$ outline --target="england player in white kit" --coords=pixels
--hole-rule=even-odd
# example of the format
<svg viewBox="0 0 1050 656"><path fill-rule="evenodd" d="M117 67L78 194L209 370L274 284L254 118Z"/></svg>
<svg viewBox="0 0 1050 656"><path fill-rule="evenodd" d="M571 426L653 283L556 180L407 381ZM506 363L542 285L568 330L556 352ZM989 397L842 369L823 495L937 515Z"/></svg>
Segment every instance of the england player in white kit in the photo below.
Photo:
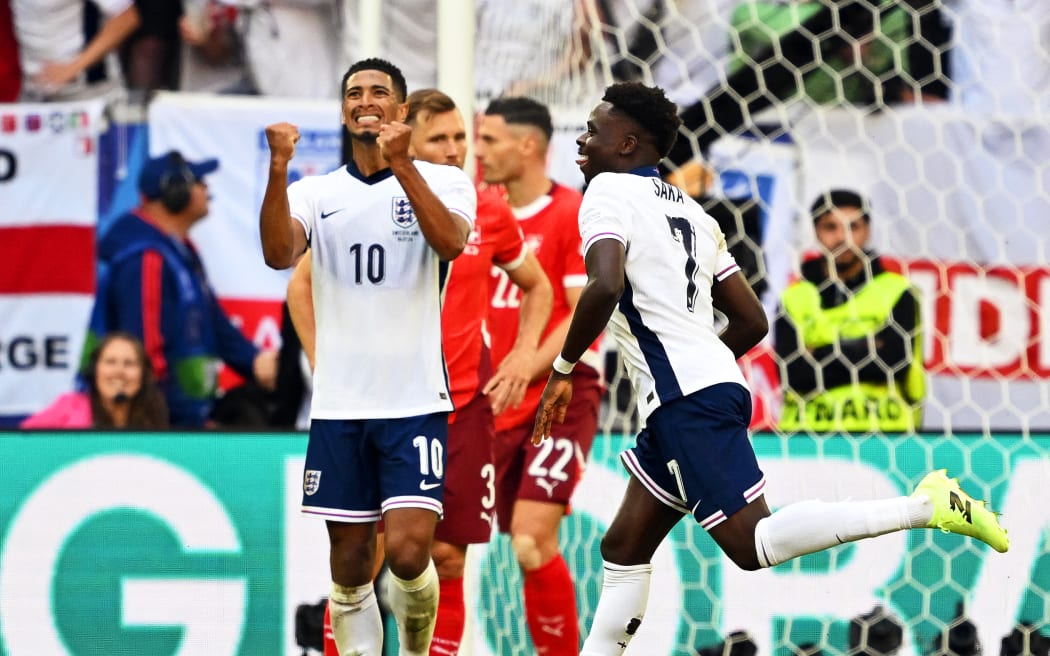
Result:
<svg viewBox="0 0 1050 656"><path fill-rule="evenodd" d="M294 125L283 123L266 127L271 154L269 178L259 220L266 263L275 268L288 268L310 245L316 336L311 425L304 476L303 511L327 519L333 584L329 604L335 641L342 654L379 655L382 644L382 626L372 583L377 521L384 519L387 562L392 575L389 597L397 621L402 654L428 654L438 599L438 578L429 554L435 526L441 514L448 413L453 409L441 347L441 296L449 262L462 252L476 215L476 193L470 179L458 168L411 161L407 153L412 130L404 123L406 89L402 72L384 59L367 59L352 65L343 78L342 120L353 141L353 159L347 166L324 176L308 177L287 186L287 170L300 134Z"/></svg>
<svg viewBox="0 0 1050 656"><path fill-rule="evenodd" d="M764 310L729 253L721 230L696 202L659 178L656 165L673 145L679 123L676 106L660 90L633 82L609 86L578 141L581 170L589 183L579 215L588 278L540 404L533 439L538 443L549 436L552 421L561 420L572 394L570 373L577 360L608 323L627 366L645 427L622 459L631 476L622 504L600 545L605 567L603 589L581 656L621 654L640 626L647 601L652 556L662 540L685 514L691 514L739 567L752 571L842 543L908 528L936 527L980 538L1002 552L1009 544L993 513L969 497L940 470L926 476L912 495L883 500L829 503L809 501L789 505L771 515L764 498L764 479L747 434L751 411L750 393L735 361L762 339L768 328ZM713 308L726 315L729 324L720 334L715 330Z"/></svg>

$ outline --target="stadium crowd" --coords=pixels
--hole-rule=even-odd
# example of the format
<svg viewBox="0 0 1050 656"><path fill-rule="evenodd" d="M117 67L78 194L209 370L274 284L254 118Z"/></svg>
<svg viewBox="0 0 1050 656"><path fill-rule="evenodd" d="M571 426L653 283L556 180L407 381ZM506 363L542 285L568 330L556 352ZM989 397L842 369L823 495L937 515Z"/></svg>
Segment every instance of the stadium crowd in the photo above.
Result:
<svg viewBox="0 0 1050 656"><path fill-rule="evenodd" d="M583 80L604 62L615 79L651 79L679 104L684 129L662 168L665 177L702 201L719 220L733 251L760 296L766 289L759 227L745 209L719 194L704 158L719 135L763 129L762 110L792 107L802 97L811 102L885 108L897 103L958 102L970 107L1040 114L1039 99L1050 96L1050 74L1038 40L1046 31L1047 17L1030 2L1001 7L967 0L912 0L888 3L811 0L798 9L776 1L759 3L724 0L601 2L594 8L561 2L478 0L476 61L500 64L475 68L478 109L496 95L547 95L566 79ZM111 0L107 2L67 0L58 11L45 12L33 0L0 0L1 101L41 101L93 97L148 103L153 91L171 90L263 95L286 98L335 98L332 82L360 47L358 3L347 0L232 2L221 0ZM409 90L435 83L436 7L434 2L399 0L383 3L382 53L405 69ZM208 425L289 426L289 406L301 406L302 385L283 385L275 396L277 374L268 363L260 378L225 402ZM777 348L788 398L815 393L812 381L791 390L801 360ZM1017 40L1011 49L991 48L1025 19L1036 24L1034 41ZM912 358L910 349L889 363L869 365L894 383ZM167 372L161 358L151 352L158 379L163 383ZM294 358L287 358L282 380L295 381ZM1024 85L1026 103L996 104L1016 95ZM906 336L918 341L922 322L918 317ZM403 51L397 47L409 34L418 47ZM1024 79L988 73L995 71L1024 71ZM978 23L993 14L998 31ZM174 425L186 425L177 409L172 409ZM630 407L614 389L613 404ZM148 351L152 348L147 333L141 334ZM544 29L517 29L530 24ZM848 247L865 250L862 242Z"/></svg>

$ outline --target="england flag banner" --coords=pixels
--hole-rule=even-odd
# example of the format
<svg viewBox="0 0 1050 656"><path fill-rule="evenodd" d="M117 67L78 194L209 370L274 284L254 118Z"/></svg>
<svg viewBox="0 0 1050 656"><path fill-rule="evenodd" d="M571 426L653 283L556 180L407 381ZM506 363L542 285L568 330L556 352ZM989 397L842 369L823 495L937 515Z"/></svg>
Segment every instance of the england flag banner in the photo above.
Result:
<svg viewBox="0 0 1050 656"><path fill-rule="evenodd" d="M61 393L72 390L95 291L95 233L98 199L98 137L102 128L102 102L85 102L0 105L0 256L5 264L0 280L0 425L9 425L19 418L42 409Z"/></svg>

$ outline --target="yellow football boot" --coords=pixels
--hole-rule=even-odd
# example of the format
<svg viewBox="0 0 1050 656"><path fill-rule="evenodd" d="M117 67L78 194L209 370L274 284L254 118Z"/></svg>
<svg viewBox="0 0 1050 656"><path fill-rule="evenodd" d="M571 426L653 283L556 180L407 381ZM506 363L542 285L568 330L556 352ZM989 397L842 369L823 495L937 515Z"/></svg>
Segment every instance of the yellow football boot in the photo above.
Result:
<svg viewBox="0 0 1050 656"><path fill-rule="evenodd" d="M1000 526L996 513L986 508L984 502L974 499L961 489L957 479L947 477L945 469L939 469L931 472L925 476L915 489L911 496L915 497L919 495L927 496L933 503L933 516L927 527L976 538L986 543L998 552L1003 553L1009 549L1009 541L1006 530Z"/></svg>

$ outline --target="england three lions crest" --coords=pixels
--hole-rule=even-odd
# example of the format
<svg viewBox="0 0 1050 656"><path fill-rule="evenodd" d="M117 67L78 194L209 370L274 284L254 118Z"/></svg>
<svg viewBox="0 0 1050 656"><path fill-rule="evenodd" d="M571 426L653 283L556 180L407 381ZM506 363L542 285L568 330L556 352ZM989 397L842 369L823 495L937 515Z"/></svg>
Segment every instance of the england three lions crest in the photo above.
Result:
<svg viewBox="0 0 1050 656"><path fill-rule="evenodd" d="M318 491L322 471L318 470L305 470L303 484L303 488L305 495L310 496L314 494Z"/></svg>
<svg viewBox="0 0 1050 656"><path fill-rule="evenodd" d="M392 210L391 218L396 225L402 228L408 228L417 222L411 203L406 196L392 197Z"/></svg>

